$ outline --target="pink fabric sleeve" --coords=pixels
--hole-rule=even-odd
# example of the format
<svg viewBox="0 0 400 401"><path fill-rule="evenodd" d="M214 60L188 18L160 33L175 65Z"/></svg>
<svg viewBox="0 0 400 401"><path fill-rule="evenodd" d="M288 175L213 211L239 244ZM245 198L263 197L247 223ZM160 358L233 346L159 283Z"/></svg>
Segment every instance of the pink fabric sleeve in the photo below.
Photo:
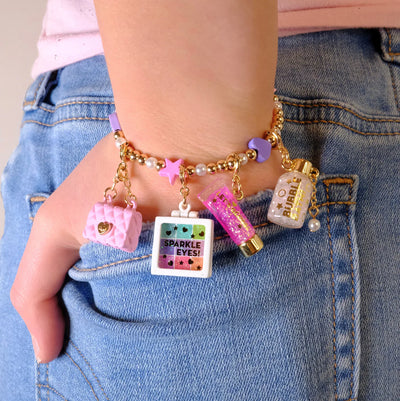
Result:
<svg viewBox="0 0 400 401"><path fill-rule="evenodd" d="M294 0L285 0L278 3L278 8L279 12L278 16L279 36L285 36L303 33L337 29L356 28L367 28L380 27L395 28L400 27L400 0L306 0L302 1Z"/></svg>
<svg viewBox="0 0 400 401"><path fill-rule="evenodd" d="M39 54L32 68L32 77L36 77L41 73L60 68L66 65L103 53L103 48L97 22L93 0L49 0L38 45ZM383 27L392 28L400 28L400 0L278 0L278 18L279 36L285 36L310 32L338 29Z"/></svg>

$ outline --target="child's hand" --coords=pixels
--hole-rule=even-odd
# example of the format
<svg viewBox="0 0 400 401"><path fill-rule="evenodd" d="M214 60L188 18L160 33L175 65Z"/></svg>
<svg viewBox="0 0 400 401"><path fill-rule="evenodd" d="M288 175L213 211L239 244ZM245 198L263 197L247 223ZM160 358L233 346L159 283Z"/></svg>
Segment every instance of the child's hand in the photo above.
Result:
<svg viewBox="0 0 400 401"><path fill-rule="evenodd" d="M62 347L65 327L64 317L59 304L58 293L62 286L68 269L79 259L79 248L86 241L82 236L88 213L94 203L102 199L103 190L112 183L112 179L119 161L119 153L114 144L112 135L108 135L96 145L57 190L46 201L39 210L35 218L27 245L21 261L17 275L10 294L12 303L25 322L31 334L37 360L44 363L52 360L58 356Z"/></svg>

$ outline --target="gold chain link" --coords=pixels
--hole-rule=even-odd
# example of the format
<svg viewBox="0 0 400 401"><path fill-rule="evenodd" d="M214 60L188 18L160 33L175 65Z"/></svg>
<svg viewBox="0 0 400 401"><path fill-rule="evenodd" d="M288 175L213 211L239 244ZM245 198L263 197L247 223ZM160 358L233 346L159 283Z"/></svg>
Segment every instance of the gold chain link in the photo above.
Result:
<svg viewBox="0 0 400 401"><path fill-rule="evenodd" d="M293 162L286 147L283 144L281 136L278 130L273 130L275 131L267 131L264 137L267 140L271 143L272 148L276 148L281 154L281 164L284 169L288 171L291 171Z"/></svg>
<svg viewBox="0 0 400 401"><path fill-rule="evenodd" d="M240 180L239 172L241 163L239 155L236 153L231 153L227 158L228 162L230 159L234 164L232 180L232 191L234 195L237 200L242 200L244 196Z"/></svg>
<svg viewBox="0 0 400 401"><path fill-rule="evenodd" d="M314 220L319 213L319 209L317 205L317 200L316 195L317 191L316 186L318 179L319 175L319 171L317 168L313 167L312 166L309 176L310 179L313 187L313 189L311 197L311 205L308 210L309 214Z"/></svg>
<svg viewBox="0 0 400 401"><path fill-rule="evenodd" d="M187 180L187 172L186 168L182 165L181 164L179 172L179 176L181 183L180 194L182 195L183 199L183 207L186 208L188 204L187 202L187 198L189 195L190 191L187 185L186 186Z"/></svg>
<svg viewBox="0 0 400 401"><path fill-rule="evenodd" d="M104 198L106 199L109 197L114 200L118 192L116 188L117 184L121 182L123 183L126 193L124 199L125 203L129 206L135 206L136 196L132 193L131 188L131 182L129 178L129 174L127 162L127 156L128 146L122 145L120 149L120 157L121 161L118 166L116 173L113 179L113 183L111 187L106 188L104 192Z"/></svg>

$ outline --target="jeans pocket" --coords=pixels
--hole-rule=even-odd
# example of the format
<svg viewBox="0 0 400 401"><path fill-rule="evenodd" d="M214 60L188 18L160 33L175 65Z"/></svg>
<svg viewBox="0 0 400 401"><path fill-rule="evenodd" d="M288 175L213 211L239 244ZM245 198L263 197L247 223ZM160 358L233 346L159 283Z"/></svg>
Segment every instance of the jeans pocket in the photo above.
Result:
<svg viewBox="0 0 400 401"><path fill-rule="evenodd" d="M329 175L320 177L318 185L318 200L321 229L315 233L310 233L305 222L303 229L291 230L268 223L266 217L270 195L257 195L251 207L257 214L256 229L266 247L251 258L243 258L229 238L216 232L213 275L209 279L151 276L150 269L152 230L144 229L136 252L131 254L90 242L81 248L81 260L71 268L62 295L69 318L69 337L65 353L49 365L50 386L68 399L169 400L258 400L269 399L306 400L344 400L357 398L359 360L359 268L354 220L358 177L351 175ZM46 367L42 367L42 381L46 378Z"/></svg>

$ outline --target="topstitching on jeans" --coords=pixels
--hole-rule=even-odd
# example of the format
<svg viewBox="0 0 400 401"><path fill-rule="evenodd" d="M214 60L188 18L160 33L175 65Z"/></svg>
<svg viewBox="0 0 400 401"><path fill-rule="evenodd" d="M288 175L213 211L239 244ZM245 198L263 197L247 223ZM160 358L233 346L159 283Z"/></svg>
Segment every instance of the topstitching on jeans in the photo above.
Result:
<svg viewBox="0 0 400 401"><path fill-rule="evenodd" d="M94 372L92 367L91 365L81 351L72 340L69 340L69 342L72 346L77 351L80 356L84 361L90 370L98 384L101 390L107 401L109 401L109 399L106 394L98 378Z"/></svg>
<svg viewBox="0 0 400 401"><path fill-rule="evenodd" d="M50 113L54 113L57 109L68 106L73 105L79 104L80 105L114 105L114 101L72 101L60 104L59 104L54 107L54 109L49 109L43 106L39 106L39 109L43 110Z"/></svg>
<svg viewBox="0 0 400 401"><path fill-rule="evenodd" d="M38 84L35 91L32 101L26 101L23 103L23 107L24 107L28 105L34 104L36 101L36 99L39 89L41 86L43 82L46 77L46 74L43 74L42 78Z"/></svg>
<svg viewBox="0 0 400 401"><path fill-rule="evenodd" d="M337 369L336 326L336 303L335 282L335 278L333 258L333 248L331 231L329 206L332 202L329 201L329 186L333 184L339 184L350 185L349 198L348 202L342 202L348 205L346 209L347 236L349 249L351 273L351 297L352 301L351 312L351 337L352 335L351 344L351 358L350 395L349 400L353 400L354 373L355 367L355 360L354 356L355 352L355 317L354 313L355 305L355 289L354 274L353 251L350 230L349 210L350 204L355 204L355 202L351 202L353 191L353 185L354 181L350 178L334 178L332 179L326 179L322 181L326 187L326 196L328 205L327 208L327 222L329 242L330 252L331 273L332 287L332 303L333 325L333 342L334 366L335 400L338 400L337 377Z"/></svg>
<svg viewBox="0 0 400 401"><path fill-rule="evenodd" d="M67 398L66 398L55 389L52 387L47 385L37 384L37 386L39 389L40 392L40 389L44 388L50 391L51 391L57 395L65 401L68 401ZM41 399L38 401L42 401Z"/></svg>
<svg viewBox="0 0 400 401"><path fill-rule="evenodd" d="M99 401L99 400L96 394L92 385L89 380L85 374L76 362L68 352L65 352L65 354L78 369L85 380L90 387L91 390L96 400Z"/></svg>
<svg viewBox="0 0 400 401"><path fill-rule="evenodd" d="M347 237L348 241L349 249L351 272L351 281L352 285L351 289L352 299L352 306L351 315L352 323L351 321L352 331L352 337L351 344L352 342L351 357L352 362L351 373L351 385L350 383L351 389L350 398L352 398L353 392L354 380L355 360L354 356L355 352L355 317L354 313L355 307L355 291L354 270L354 266L353 249L350 231L349 207L346 208L347 230ZM349 200L351 199L353 194L353 181L350 183Z"/></svg>
<svg viewBox="0 0 400 401"><path fill-rule="evenodd" d="M389 133L385 132L386 133L374 132L365 132L357 130L343 123L337 121L329 120L317 119L319 120L305 120L303 121L290 119L286 118L285 121L287 122L291 122L301 124L317 124L322 123L338 125L349 130L362 135L375 136L391 136L400 135L400 132Z"/></svg>
<svg viewBox="0 0 400 401"><path fill-rule="evenodd" d="M391 65L389 65L390 74L392 83L393 92L395 100L396 105L398 110L400 110L400 106L398 92L395 83L395 79L393 71L393 66ZM391 55L392 62L394 61L394 57L395 56Z"/></svg>
<svg viewBox="0 0 400 401"><path fill-rule="evenodd" d="M110 263L98 267L90 268L78 268L76 265L72 266L73 269L82 272L94 271L98 270L115 265L132 261L135 261L149 258L153 255L151 254L146 254L148 255L144 255L137 257L126 259ZM254 228L257 228L264 227L270 224L269 222L265 222L254 226ZM214 238L214 240L219 240L224 238L229 237L229 234L225 234L221 236L219 236Z"/></svg>
<svg viewBox="0 0 400 401"><path fill-rule="evenodd" d="M44 364L36 363L36 379L37 397L38 401L45 401L42 397L42 389L46 391L45 395L47 401L50 401L50 391L51 391L62 399L66 401L68 401L66 397L65 397L55 389L49 385L49 364ZM42 367L45 368L46 384L44 384L40 383L40 378L41 376L40 371Z"/></svg>
<svg viewBox="0 0 400 401"><path fill-rule="evenodd" d="M80 268L75 265L72 266L72 269L82 272L96 271L112 266L119 264L146 259L151 257L153 254L146 254L148 255L137 256L139 257L130 258L109 263L99 266L91 268ZM319 208L327 206L335 205L339 204L340 205L344 204L351 205L355 204L355 202L347 201L336 201L332 202L325 202L321 204L317 204ZM268 226L271 222L266 222L253 226L256 228ZM224 234L224 235L213 238L217 240L225 238L229 236L228 234Z"/></svg>
<svg viewBox="0 0 400 401"><path fill-rule="evenodd" d="M400 55L400 52L392 52L392 34L390 29L386 28L385 29L385 30L388 36L389 44L388 54L394 59L394 56L396 56Z"/></svg>
<svg viewBox="0 0 400 401"><path fill-rule="evenodd" d="M49 387L49 363L47 363L46 366L46 382ZM50 392L48 388L47 391L47 401L50 401Z"/></svg>
<svg viewBox="0 0 400 401"><path fill-rule="evenodd" d="M331 231L329 207L327 207L327 223L329 242L330 261L331 267L331 273L332 295L332 300L333 322L333 346L334 368L334 386L335 400L339 399L338 398L337 389L337 366L336 343L336 304L335 299L336 301L334 278L333 250ZM327 199L329 202L329 191L327 186L326 194L327 192Z"/></svg>
<svg viewBox="0 0 400 401"><path fill-rule="evenodd" d="M43 123L37 120L27 120L23 121L21 128L26 124L29 123L33 123L44 126L48 127L52 127L61 123L70 121L85 120L105 121L107 121L110 119L107 117L72 117L74 118L69 118L60 120L50 124Z"/></svg>
<svg viewBox="0 0 400 401"><path fill-rule="evenodd" d="M396 88L394 76L393 69L392 65L389 66L394 95L397 108L400 110L400 106L397 88ZM388 53L390 55L391 59L391 63L394 63L394 57L400 55L400 53L398 53L392 52L392 35L390 30L386 28L385 30L388 35L389 44L387 45L389 46Z"/></svg>
<svg viewBox="0 0 400 401"><path fill-rule="evenodd" d="M32 222L33 221L38 209L34 208L33 206L39 203L39 204L44 203L47 199L49 195L42 195L38 194L36 195L28 196L29 208L29 218Z"/></svg>
<svg viewBox="0 0 400 401"><path fill-rule="evenodd" d="M307 104L299 103L284 101L282 99L281 103L290 106L305 108L313 108L328 107L335 108L346 111L358 118L365 121L370 122L389 122L400 123L400 118L373 118L365 117L349 108L340 105L329 103L319 103Z"/></svg>

